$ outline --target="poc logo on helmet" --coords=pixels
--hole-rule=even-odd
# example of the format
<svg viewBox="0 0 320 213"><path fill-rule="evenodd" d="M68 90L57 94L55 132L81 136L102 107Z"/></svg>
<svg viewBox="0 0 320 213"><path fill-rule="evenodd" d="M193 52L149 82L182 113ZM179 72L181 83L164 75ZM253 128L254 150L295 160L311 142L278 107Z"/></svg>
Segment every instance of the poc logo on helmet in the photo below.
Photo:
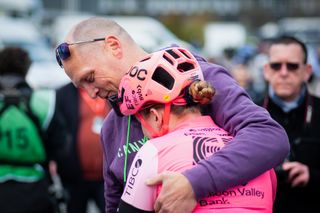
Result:
<svg viewBox="0 0 320 213"><path fill-rule="evenodd" d="M145 77L147 74L148 73L146 69L139 69L139 67L135 66L131 68L127 74L132 77L137 77L138 80L143 81L147 78Z"/></svg>

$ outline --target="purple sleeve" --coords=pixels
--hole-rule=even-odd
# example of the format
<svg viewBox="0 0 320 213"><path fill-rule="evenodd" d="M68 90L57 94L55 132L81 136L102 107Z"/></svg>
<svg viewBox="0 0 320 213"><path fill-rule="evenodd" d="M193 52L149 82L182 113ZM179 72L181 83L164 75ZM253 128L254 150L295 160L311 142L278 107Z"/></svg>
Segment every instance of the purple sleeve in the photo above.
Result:
<svg viewBox="0 0 320 213"><path fill-rule="evenodd" d="M101 132L101 139L103 150L104 158L105 158L103 166L104 186L104 190L106 206L106 213L115 213L118 207L120 200L124 187L124 175L125 153L126 141L128 132L127 134L128 117L117 117L113 110L108 114L107 118L104 122ZM130 129L131 129L129 146L128 146L127 173L133 160L137 150L146 142L141 129L140 123L133 117L131 121Z"/></svg>
<svg viewBox="0 0 320 213"><path fill-rule="evenodd" d="M217 92L212 104L209 107L210 114L218 125L222 127L235 137L235 138L220 151L211 156L208 160L202 161L195 167L182 173L187 177L191 184L197 199L222 191L234 186L245 183L267 170L274 167L282 162L289 152L289 144L287 136L283 128L272 119L266 110L254 104L242 88L240 88L226 70L222 67L204 62L200 62L202 68L204 73L205 80L209 81L212 85L216 88Z"/></svg>
<svg viewBox="0 0 320 213"><path fill-rule="evenodd" d="M104 186L105 204L106 202L105 209L105 213L116 213L120 200L123 190L123 185L110 169L112 163L114 158L116 158L118 146L117 143L120 143L115 138L120 130L115 127L116 115L110 112L102 128L101 135L101 140L103 148L104 159L103 166ZM114 131L109 131L112 129Z"/></svg>
<svg viewBox="0 0 320 213"><path fill-rule="evenodd" d="M106 207L105 205L106 213L114 213L117 211L118 203L119 205L121 195L123 190L122 183L117 183L120 181L115 177L113 176L111 172L107 169L106 162L105 160L104 165L103 171L104 179L104 189L105 199Z"/></svg>

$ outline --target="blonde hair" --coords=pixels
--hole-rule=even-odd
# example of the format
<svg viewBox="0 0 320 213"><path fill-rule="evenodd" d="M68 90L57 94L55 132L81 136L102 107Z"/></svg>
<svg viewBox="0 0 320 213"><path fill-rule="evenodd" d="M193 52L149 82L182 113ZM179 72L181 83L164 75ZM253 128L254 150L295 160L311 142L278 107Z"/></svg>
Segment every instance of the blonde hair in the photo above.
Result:
<svg viewBox="0 0 320 213"><path fill-rule="evenodd" d="M203 81L196 81L189 85L189 86L187 90L188 94L184 94L189 97L186 99L190 99L192 100L187 100L188 105L172 105L171 108L171 113L172 113L178 116L181 116L186 113L193 113L201 111L201 105L205 105L210 103L215 95L216 91L213 86L211 86L209 82ZM156 109L165 107L164 106L164 104L154 104L140 111L141 115L148 116L149 113L151 108L156 108Z"/></svg>
<svg viewBox="0 0 320 213"><path fill-rule="evenodd" d="M211 102L212 99L215 94L215 90L208 82L204 81L195 81L189 86L189 90L188 91L190 95L192 98L193 102L198 103L201 105L205 105Z"/></svg>

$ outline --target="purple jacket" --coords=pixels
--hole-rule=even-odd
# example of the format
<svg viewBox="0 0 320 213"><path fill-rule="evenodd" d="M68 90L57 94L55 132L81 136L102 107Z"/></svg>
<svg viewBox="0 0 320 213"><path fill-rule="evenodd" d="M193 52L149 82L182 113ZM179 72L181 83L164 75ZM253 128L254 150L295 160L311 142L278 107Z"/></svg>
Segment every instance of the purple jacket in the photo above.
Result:
<svg viewBox="0 0 320 213"><path fill-rule="evenodd" d="M213 118L217 125L222 127L235 137L228 145L205 161L201 161L197 166L183 173L189 180L198 199L246 182L281 163L287 155L289 151L289 144L287 136L283 128L273 120L265 109L254 104L243 89L239 87L235 81L223 67L206 62L203 58L197 57L204 74L205 81L208 81L216 88L217 92L212 103L208 108L208 112ZM128 117L119 118L112 112L108 116L104 123L101 134L105 158L104 167L106 213L116 212L117 207L124 187L123 174L125 154L124 156L127 133ZM138 149L147 141L144 138L140 125L136 119L132 118L130 141L128 148L128 157L127 172Z"/></svg>

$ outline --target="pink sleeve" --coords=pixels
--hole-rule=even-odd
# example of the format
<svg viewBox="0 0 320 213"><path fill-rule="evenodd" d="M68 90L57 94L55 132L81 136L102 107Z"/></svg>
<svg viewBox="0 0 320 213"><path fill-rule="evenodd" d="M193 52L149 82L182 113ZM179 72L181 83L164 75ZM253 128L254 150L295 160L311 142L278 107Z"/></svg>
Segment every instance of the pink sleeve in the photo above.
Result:
<svg viewBox="0 0 320 213"><path fill-rule="evenodd" d="M140 149L136 155L129 171L127 180L125 188L121 198L122 202L123 201L129 205L136 208L147 211L154 211L154 203L156 198L157 188L155 187L150 187L145 185L145 181L147 178L154 177L158 172L158 153L156 147L151 143L147 143Z"/></svg>

